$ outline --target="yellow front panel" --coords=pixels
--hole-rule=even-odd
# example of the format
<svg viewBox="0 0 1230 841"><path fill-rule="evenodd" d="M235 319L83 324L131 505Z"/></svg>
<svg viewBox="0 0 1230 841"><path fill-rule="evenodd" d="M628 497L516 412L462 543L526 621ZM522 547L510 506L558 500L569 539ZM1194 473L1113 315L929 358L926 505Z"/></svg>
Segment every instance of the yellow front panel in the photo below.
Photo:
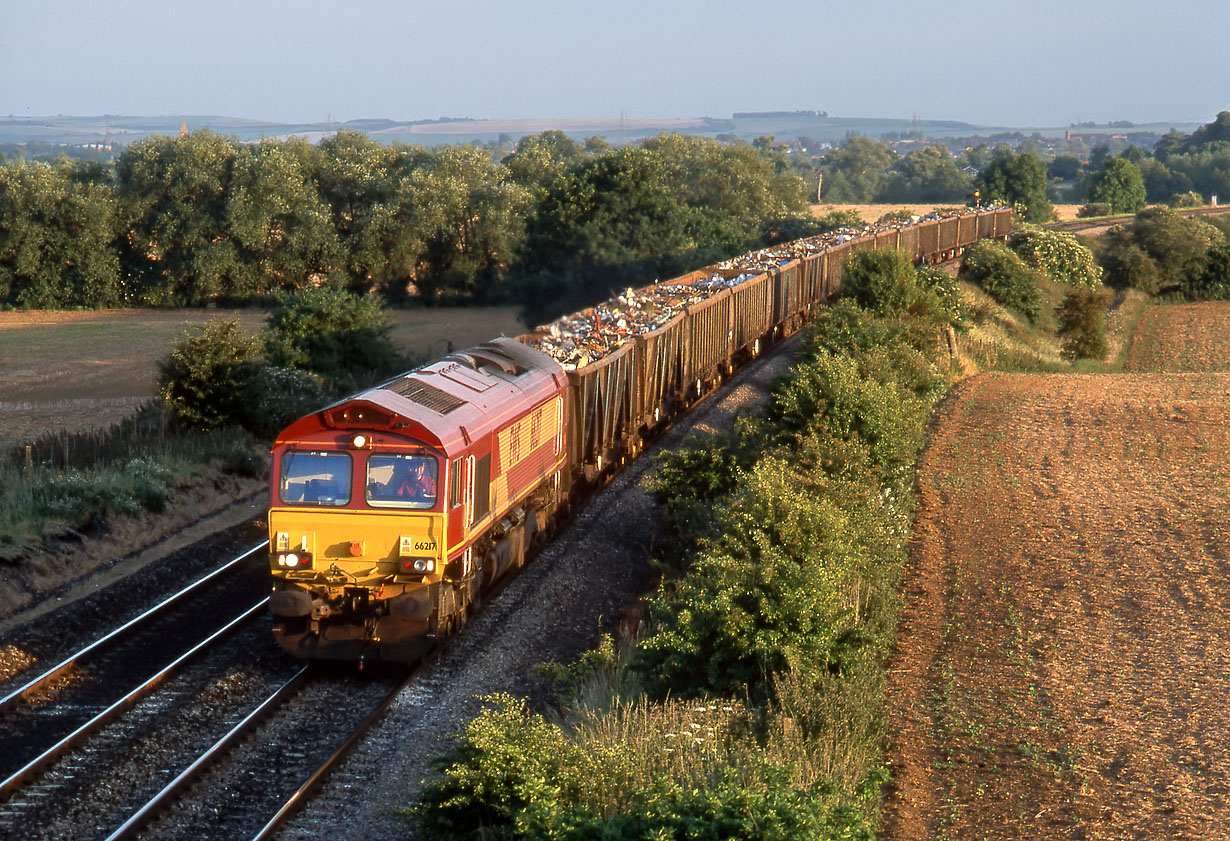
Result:
<svg viewBox="0 0 1230 841"><path fill-rule="evenodd" d="M334 566L358 578L358 583L395 574L399 567L403 538L407 539L413 557L428 557L437 559L437 568L441 567L445 545L444 516L437 514L426 514L415 512L326 511L274 508L269 511L269 528L272 541L280 533L288 534L290 547L310 552L314 558L313 569L317 571Z"/></svg>

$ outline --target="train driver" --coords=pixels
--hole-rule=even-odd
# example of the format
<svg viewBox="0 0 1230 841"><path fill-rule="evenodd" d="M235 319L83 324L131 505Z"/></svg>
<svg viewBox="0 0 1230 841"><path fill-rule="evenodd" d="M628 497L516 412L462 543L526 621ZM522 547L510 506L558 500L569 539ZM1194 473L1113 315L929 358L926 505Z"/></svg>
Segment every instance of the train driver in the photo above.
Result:
<svg viewBox="0 0 1230 841"><path fill-rule="evenodd" d="M394 494L397 498L422 500L434 503L436 496L436 489L435 478L427 470L427 459L417 458L410 461L407 468L404 461L400 461L390 483Z"/></svg>

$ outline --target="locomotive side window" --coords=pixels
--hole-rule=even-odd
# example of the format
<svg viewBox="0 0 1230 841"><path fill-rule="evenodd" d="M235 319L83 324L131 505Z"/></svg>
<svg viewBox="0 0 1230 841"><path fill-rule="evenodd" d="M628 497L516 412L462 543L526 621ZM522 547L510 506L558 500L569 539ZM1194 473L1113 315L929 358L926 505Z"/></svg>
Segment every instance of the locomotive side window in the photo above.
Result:
<svg viewBox="0 0 1230 841"><path fill-rule="evenodd" d="M450 472L450 480L449 499L451 508L457 508L464 502L463 492L462 475L464 459L462 458L453 459Z"/></svg>
<svg viewBox="0 0 1230 841"><path fill-rule="evenodd" d="M279 489L281 501L285 504L300 504L330 506L343 506L349 503L351 495L351 483L352 461L349 454L343 452L291 451L285 453L282 459Z"/></svg>
<svg viewBox="0 0 1230 841"><path fill-rule="evenodd" d="M437 499L437 486L438 468L436 459L430 456L374 453L367 458L366 499L371 506L425 509L434 507Z"/></svg>
<svg viewBox="0 0 1230 841"><path fill-rule="evenodd" d="M489 513L491 508L490 489L491 474L490 465L491 459L490 455L485 455L477 461L475 469L473 510L471 518L471 523L477 523Z"/></svg>

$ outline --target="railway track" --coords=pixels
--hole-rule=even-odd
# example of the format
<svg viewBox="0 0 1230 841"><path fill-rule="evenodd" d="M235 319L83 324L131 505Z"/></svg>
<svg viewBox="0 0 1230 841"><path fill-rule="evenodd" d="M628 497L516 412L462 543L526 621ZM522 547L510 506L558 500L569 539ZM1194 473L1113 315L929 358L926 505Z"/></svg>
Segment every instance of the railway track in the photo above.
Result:
<svg viewBox="0 0 1230 841"><path fill-rule="evenodd" d="M236 602L240 571L262 553L268 543L260 543L84 647L59 658L33 678L9 681L0 700L0 837L32 839L210 838L267 837L296 811L423 666L359 675L354 668L305 667L290 661L274 646L267 624L267 599L264 595L224 614L222 605Z"/></svg>
<svg viewBox="0 0 1230 841"><path fill-rule="evenodd" d="M1135 218L1135 214L1126 214L1117 216L1103 217L1092 219L1079 219L1049 224L1044 227L1075 233L1096 229L1108 228L1114 225L1130 224ZM1215 216L1230 212L1230 206L1220 207L1193 208L1178 210L1178 215L1190 217Z"/></svg>

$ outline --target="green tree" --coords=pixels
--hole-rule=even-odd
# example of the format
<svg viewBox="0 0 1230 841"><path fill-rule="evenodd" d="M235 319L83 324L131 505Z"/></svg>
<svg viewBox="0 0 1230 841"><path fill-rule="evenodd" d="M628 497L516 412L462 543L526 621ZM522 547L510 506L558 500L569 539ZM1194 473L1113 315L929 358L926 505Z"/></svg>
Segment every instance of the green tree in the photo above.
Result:
<svg viewBox="0 0 1230 841"><path fill-rule="evenodd" d="M1058 310L1059 334L1063 339L1061 354L1065 359L1103 359L1107 353L1108 345L1105 317L1110 295L1103 289L1074 289L1067 293Z"/></svg>
<svg viewBox="0 0 1230 841"><path fill-rule="evenodd" d="M1137 165L1122 157L1116 157L1108 160L1102 168L1092 178L1088 193L1088 200L1093 203L1105 203L1110 205L1112 213L1134 213L1144 208L1146 203L1146 190L1140 169Z"/></svg>
<svg viewBox="0 0 1230 841"><path fill-rule="evenodd" d="M133 144L117 160L118 193L128 232L123 256L126 270L143 302L158 305L199 305L237 291L236 280L243 271L227 222L227 206L237 151L234 141L204 129L178 139L155 137Z"/></svg>
<svg viewBox="0 0 1230 841"><path fill-rule="evenodd" d="M603 299L618 286L649 283L655 278L675 276L687 267L733 253L745 244L741 233L734 224L724 226L713 215L687 207L669 180L661 155L646 149L624 148L586 162L557 179L544 193L528 225L518 284L525 303L527 319L535 321Z"/></svg>
<svg viewBox="0 0 1230 841"><path fill-rule="evenodd" d="M1024 220L1038 223L1048 221L1054 209L1047 197L1047 185L1045 169L1035 156L1028 153L1018 155L1006 150L998 150L976 179L983 201L997 200L1021 206Z"/></svg>
<svg viewBox="0 0 1230 841"><path fill-rule="evenodd" d="M102 307L120 305L125 298L115 246L120 230L118 208L109 187L90 180L75 180L73 165L66 163L54 168L46 163L18 161L0 166L0 302L28 308Z"/></svg>
<svg viewBox="0 0 1230 841"><path fill-rule="evenodd" d="M706 138L678 134L658 135L646 141L643 148L660 156L667 181L676 187L681 201L693 209L733 223L738 226L749 243L765 228L780 220L805 213L807 209L806 185L798 176L774 165L771 159L747 144L721 144Z"/></svg>
<svg viewBox="0 0 1230 841"><path fill-rule="evenodd" d="M1230 143L1230 111L1221 111L1213 121L1198 128L1183 143L1183 148L1187 150L1218 143Z"/></svg>
<svg viewBox="0 0 1230 841"><path fill-rule="evenodd" d="M315 174L318 189L329 209L347 261L345 267L350 287L356 291L367 291L385 284L389 276L400 274L393 255L412 253L415 247L400 245L401 239L409 235L396 225L396 214L390 206L411 153L406 147L385 147L360 132L344 130L318 144Z"/></svg>
<svg viewBox="0 0 1230 841"><path fill-rule="evenodd" d="M517 143L514 152L501 162L508 167L509 176L514 182L535 190L543 190L572 167L580 163L585 157L582 147L561 131L553 130L523 137Z"/></svg>
<svg viewBox="0 0 1230 841"><path fill-rule="evenodd" d="M259 145L242 147L236 156L225 208L226 227L236 246L240 266L230 293L256 297L280 290L292 290L344 274L345 258L329 209L317 189L315 177L315 152L302 141L262 141Z"/></svg>
<svg viewBox="0 0 1230 841"><path fill-rule="evenodd" d="M406 232L402 244L408 251L391 262L401 271L390 291L401 292L414 291L421 300L494 300L502 294L505 270L524 240L525 222L532 200L531 189L511 179L506 168L493 162L482 149L462 146L447 146L415 154L413 168L399 186L394 202L397 209L396 225Z"/></svg>
<svg viewBox="0 0 1230 841"><path fill-rule="evenodd" d="M964 202L970 192L970 182L944 146L937 145L911 150L897 166L904 179L902 194L891 198L899 198L903 201L912 203L927 202Z"/></svg>
<svg viewBox="0 0 1230 841"><path fill-rule="evenodd" d="M875 201L891 180L890 170L898 160L896 154L884 144L867 138L855 136L851 138L841 147L826 154L822 160L823 176L821 199L826 202L837 203L865 203Z"/></svg>

